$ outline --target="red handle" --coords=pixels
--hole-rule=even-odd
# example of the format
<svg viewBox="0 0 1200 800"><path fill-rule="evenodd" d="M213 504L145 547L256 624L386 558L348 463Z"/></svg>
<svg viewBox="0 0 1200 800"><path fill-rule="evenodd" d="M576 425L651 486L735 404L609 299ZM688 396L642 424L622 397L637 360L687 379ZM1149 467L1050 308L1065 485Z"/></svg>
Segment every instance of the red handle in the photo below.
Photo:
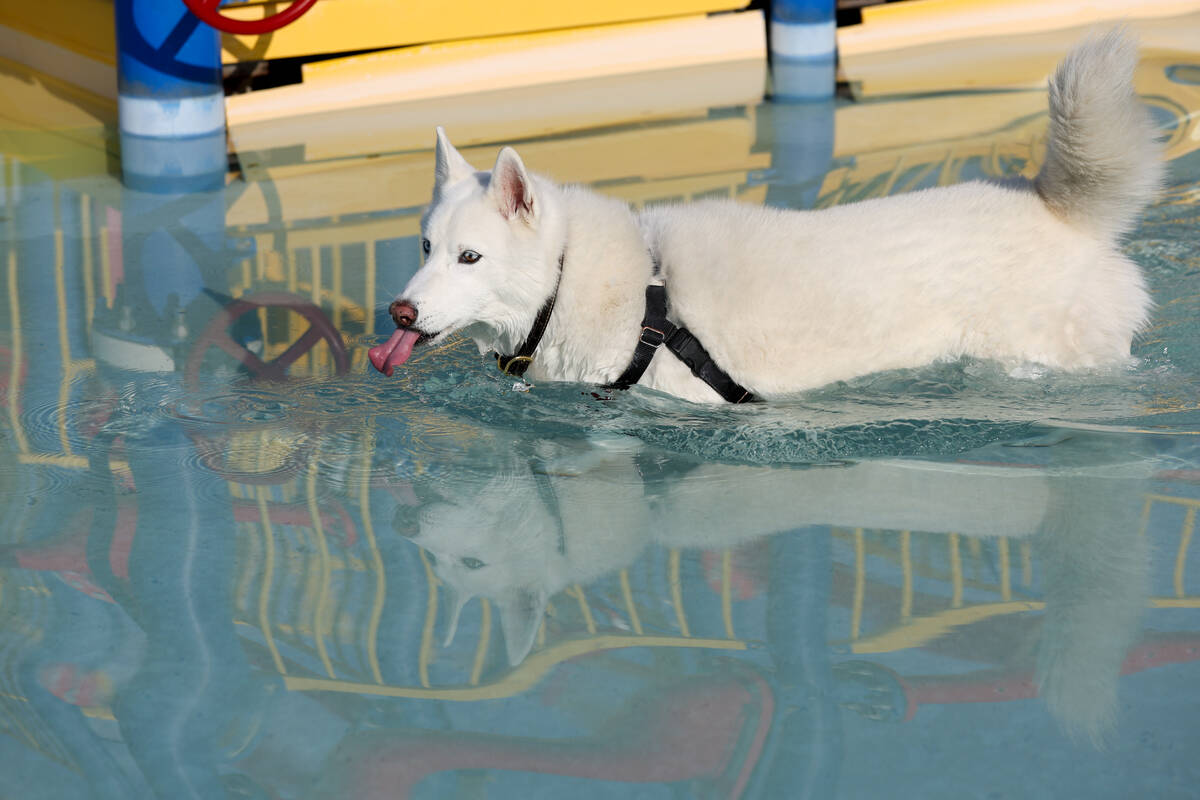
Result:
<svg viewBox="0 0 1200 800"><path fill-rule="evenodd" d="M316 0L297 0L284 10L256 20L235 19L222 15L218 10L221 0L184 0L185 4L194 15L212 27L227 33L245 35L258 35L272 32L289 24L304 14L315 4Z"/></svg>

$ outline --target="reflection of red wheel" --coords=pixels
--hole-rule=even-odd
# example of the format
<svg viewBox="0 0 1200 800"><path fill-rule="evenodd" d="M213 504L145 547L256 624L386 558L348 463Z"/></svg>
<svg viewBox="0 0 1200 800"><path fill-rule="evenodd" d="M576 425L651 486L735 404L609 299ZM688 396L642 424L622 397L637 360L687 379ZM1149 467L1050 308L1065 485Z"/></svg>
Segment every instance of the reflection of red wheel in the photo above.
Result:
<svg viewBox="0 0 1200 800"><path fill-rule="evenodd" d="M236 19L224 16L218 10L222 0L183 0L194 15L209 25L223 32L242 35L258 35L272 32L293 22L305 13L315 4L316 0L297 0L283 11L255 20Z"/></svg>
<svg viewBox="0 0 1200 800"><path fill-rule="evenodd" d="M286 370L306 353L322 341L328 343L337 375L345 374L349 367L349 358L342 336L322 310L301 296L286 292L263 292L236 299L218 313L200 335L188 357L185 368L186 385L193 387L198 385L202 365L208 351L215 347L236 359L249 370L254 379L281 381L286 379ZM241 316L261 308L283 308L302 316L310 323L309 328L280 355L270 361L265 361L232 338L228 330ZM229 463L231 435L208 436L194 433L192 437L202 464L211 471L232 482L259 485L271 485L285 482L299 473L308 461L308 449L306 441L300 441L272 468L254 471L234 467Z"/></svg>
<svg viewBox="0 0 1200 800"><path fill-rule="evenodd" d="M197 384L205 355L210 348L217 347L243 364L255 379L279 381L286 379L286 370L302 356L322 341L327 343L332 354L337 375L348 372L349 359L343 339L324 312L301 296L285 292L263 292L237 299L224 308L210 323L200 335L187 360L185 378L190 385ZM309 321L310 326L304 334L273 360L266 362L232 338L228 331L231 325L244 314L262 307L269 308L285 308L299 314Z"/></svg>

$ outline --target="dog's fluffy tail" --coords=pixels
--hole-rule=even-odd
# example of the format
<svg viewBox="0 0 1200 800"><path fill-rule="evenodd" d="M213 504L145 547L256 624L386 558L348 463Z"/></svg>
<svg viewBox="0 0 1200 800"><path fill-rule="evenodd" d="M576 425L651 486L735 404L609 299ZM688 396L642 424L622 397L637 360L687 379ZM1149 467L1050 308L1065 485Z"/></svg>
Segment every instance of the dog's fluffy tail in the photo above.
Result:
<svg viewBox="0 0 1200 800"><path fill-rule="evenodd" d="M1133 228L1142 212L1160 190L1163 174L1162 153L1154 123L1132 87L1132 75L1138 60L1137 42L1119 27L1101 35L1093 35L1081 43L1061 62L1049 83L1049 107L1050 125L1046 158L1034 185L1050 209L1069 222L1103 237L1115 239Z"/></svg>

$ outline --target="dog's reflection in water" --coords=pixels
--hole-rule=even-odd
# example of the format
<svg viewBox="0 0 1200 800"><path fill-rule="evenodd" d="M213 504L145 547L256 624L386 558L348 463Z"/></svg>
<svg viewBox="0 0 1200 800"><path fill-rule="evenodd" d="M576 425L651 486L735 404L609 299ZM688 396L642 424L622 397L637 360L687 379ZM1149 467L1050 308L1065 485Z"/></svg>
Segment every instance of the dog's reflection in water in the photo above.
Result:
<svg viewBox="0 0 1200 800"><path fill-rule="evenodd" d="M416 481L416 502L396 508L395 530L424 549L443 590L447 611L441 637L447 645L454 637L460 612L473 597L489 598L498 611L510 665L519 665L532 649L550 598L567 587L588 583L630 565L647 546L724 550L770 534L812 525L950 533L983 539L998 537L1029 538L1044 578L1046 609L1036 648L1037 679L1047 703L1067 728L1086 737L1101 738L1113 727L1119 667L1133 638L1146 592L1146 545L1137 532L1146 462L1133 456L1118 464L1102 464L1090 441L1076 437L1055 445L1056 460L1050 467L908 460L880 460L796 468L705 463L649 450L635 439L615 438L584 442L540 441L516 456L508 446L503 468L469 479Z"/></svg>

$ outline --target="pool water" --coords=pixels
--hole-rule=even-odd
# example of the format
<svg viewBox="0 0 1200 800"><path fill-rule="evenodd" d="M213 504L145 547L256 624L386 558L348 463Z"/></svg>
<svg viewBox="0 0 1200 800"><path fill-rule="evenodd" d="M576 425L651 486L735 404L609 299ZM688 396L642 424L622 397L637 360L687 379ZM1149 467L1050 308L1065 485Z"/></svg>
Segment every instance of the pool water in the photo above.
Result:
<svg viewBox="0 0 1200 800"><path fill-rule="evenodd" d="M578 384L515 385L463 339L420 352L390 380L370 370L365 353L389 331L385 305L419 265L418 220L432 181L432 148L391 147L381 134L405 123L378 110L337 122L253 132L221 186L190 190L184 181L133 187L80 167L78 136L4 156L0 376L0 798L703 797L1195 797L1200 779L1200 547L1192 545L1200 486L1200 56L1148 55L1138 81L1161 123L1171 163L1167 189L1125 245L1146 271L1158 307L1127 368L1072 376L965 361L870 376L762 406L702 407L640 389L616 395ZM1035 172L1045 117L1039 91L881 98L802 106L721 99L658 117L600 119L512 136L530 167L642 204L721 196L794 208L819 207L964 180ZM477 130L467 158L488 164L499 141ZM924 118L924 133L898 122Z"/></svg>

